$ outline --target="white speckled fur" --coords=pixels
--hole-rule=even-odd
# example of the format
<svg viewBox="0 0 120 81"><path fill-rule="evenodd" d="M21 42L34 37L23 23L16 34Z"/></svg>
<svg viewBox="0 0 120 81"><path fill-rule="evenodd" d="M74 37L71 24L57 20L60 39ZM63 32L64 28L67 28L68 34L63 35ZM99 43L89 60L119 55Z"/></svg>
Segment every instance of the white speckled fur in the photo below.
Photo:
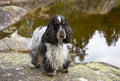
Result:
<svg viewBox="0 0 120 81"><path fill-rule="evenodd" d="M46 55L49 59L51 64L53 65L51 66L57 69L62 67L62 66L68 58L69 57L68 54L68 49L66 45L67 44L58 44L58 46L52 45L47 43L46 45L47 47L48 52L47 50Z"/></svg>
<svg viewBox="0 0 120 81"><path fill-rule="evenodd" d="M59 16L57 17L60 23L61 23L61 17Z"/></svg>
<svg viewBox="0 0 120 81"><path fill-rule="evenodd" d="M34 32L31 40L30 46L30 50L31 50L38 47L39 44L40 46L41 40L41 39L47 28L46 26L42 27L38 27Z"/></svg>

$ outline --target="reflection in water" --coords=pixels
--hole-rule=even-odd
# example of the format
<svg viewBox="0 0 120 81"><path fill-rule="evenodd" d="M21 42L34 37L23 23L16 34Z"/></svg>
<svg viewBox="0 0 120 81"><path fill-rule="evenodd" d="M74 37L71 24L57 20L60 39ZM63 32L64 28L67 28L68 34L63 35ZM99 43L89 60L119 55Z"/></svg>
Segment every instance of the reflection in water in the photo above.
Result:
<svg viewBox="0 0 120 81"><path fill-rule="evenodd" d="M118 47L117 49L117 47L118 43L117 45L116 43L118 40L120 36L120 12L117 10L120 10L119 8L117 9L113 9L113 11L112 11L106 15L98 15L84 16L84 15L78 19L76 18L71 19L71 22L70 22L73 28L73 45L74 43L75 47L81 49L79 50L83 50L86 52L84 53L85 55L87 50L88 57L87 56L86 59L89 58L89 62L91 58L92 59L91 61L95 61L96 57L100 57L100 56L104 58L100 58L96 60L100 61L104 61L108 63L110 63L114 65L120 66L118 62L119 58L118 57L120 52ZM96 30L101 34L102 34L104 38L100 38L101 40L96 40L92 42L94 45L98 45L95 47L100 47L104 49L102 50L101 50L94 48L91 44L88 48L87 45L89 45L91 39L92 40L94 39L92 38ZM106 43L104 43L105 44L101 44L100 45L102 39L104 39ZM92 49L93 47L94 52L88 52L88 50ZM112 51L109 50L108 46L111 47ZM108 57L112 56L113 54L114 58L110 58ZM117 52L111 52L116 50L119 52L115 53ZM79 15L76 16L79 17ZM99 45L96 44L99 43ZM105 46L107 44L106 48ZM72 22L75 21L77 22ZM98 54L96 53L99 52ZM104 59L106 60L101 60ZM78 57L77 59L79 59ZM113 48L115 49L112 49ZM90 56L92 57L89 57ZM78 63L78 60L77 61Z"/></svg>
<svg viewBox="0 0 120 81"><path fill-rule="evenodd" d="M59 13L60 14L65 15L69 23L72 28L73 33L73 37L72 44L73 44L72 51L76 53L76 55L80 57L82 62L84 58L87 54L86 53L87 51L88 55L87 60L90 59L95 59L95 57L101 57L108 56L107 58L108 58L112 61L109 61L114 64L113 61L114 60L116 60L116 58L110 58L108 57L113 55L115 53L117 57L118 56L120 52L119 50L118 52L119 47L116 47L119 45L115 42L119 42L120 40L118 40L120 36L120 8L116 8L112 10L112 11L107 14L103 15L89 15L82 13L79 11L75 11L70 8L66 5L67 6L57 6L57 9L55 6L57 5L53 4L50 8L46 8L44 12L44 14L47 14L41 16L42 9L37 10L35 13L30 14L25 18L17 24L15 25L20 27L18 33L22 35L22 36L31 37L33 30L37 27L41 25L45 25L48 24L50 18L54 15ZM103 37L98 40L96 40L93 39L96 34L94 36L95 31L98 31L99 34ZM104 44L101 44L103 39L104 39ZM94 52L89 52L92 48ZM95 49L94 45L98 45ZM103 50L98 49L96 48L99 47ZM110 49L108 48L112 49L113 51L106 49ZM117 50L117 52L112 52L115 51L113 50ZM91 42L91 40L95 40L94 41ZM89 44L92 43L93 45ZM62 8L65 7L64 9ZM32 24L29 24L30 23ZM109 46L111 47L108 47ZM106 50L108 51L105 51Z"/></svg>
<svg viewBox="0 0 120 81"><path fill-rule="evenodd" d="M86 46L89 48L86 52L88 53L88 56L87 56L85 61L100 61L112 64L113 65L120 67L120 61L119 63L120 55L120 49L119 51L120 48L120 37L118 42L116 42L116 46L109 46L106 44L106 40L103 33L101 34L97 31L96 31L93 37L91 37L93 38L89 40L89 44Z"/></svg>

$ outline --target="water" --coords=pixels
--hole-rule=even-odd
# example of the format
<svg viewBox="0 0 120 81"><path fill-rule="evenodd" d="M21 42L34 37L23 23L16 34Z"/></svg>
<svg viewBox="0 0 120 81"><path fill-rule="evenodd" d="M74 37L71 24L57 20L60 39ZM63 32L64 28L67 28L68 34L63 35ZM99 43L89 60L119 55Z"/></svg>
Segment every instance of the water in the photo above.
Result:
<svg viewBox="0 0 120 81"><path fill-rule="evenodd" d="M78 49L73 51L77 54L75 55L73 55L76 59L75 58L76 62L80 63L81 61L86 62L93 61L97 61L106 62L113 65L120 67L120 61L119 63L120 53L120 14L120 7L116 8L115 8L107 14L101 15L88 15L79 11L75 11L70 8L66 5L64 9L62 7L63 5L58 7L58 5L53 4L51 7L37 10L36 12L29 14L21 21L17 24L15 25L19 27L18 33L23 36L27 37L31 37L32 35L33 30L37 27L43 25L47 25L51 17L58 13L64 15L67 19L69 23L72 28L73 34L72 43L74 47L72 48L76 48ZM87 55L84 56L84 53L85 54ZM57 5L57 9L56 7ZM85 60L84 58L85 57Z"/></svg>
<svg viewBox="0 0 120 81"><path fill-rule="evenodd" d="M90 38L88 45L87 46L88 50L86 51L88 54L88 56L86 56L86 60L84 61L99 61L109 63L116 66L120 67L120 61L119 63L120 55L120 37L118 40L118 42L117 40L115 47L114 45L110 46L107 45L105 37L104 38L103 34L99 34L98 31L96 31L92 38L91 40Z"/></svg>

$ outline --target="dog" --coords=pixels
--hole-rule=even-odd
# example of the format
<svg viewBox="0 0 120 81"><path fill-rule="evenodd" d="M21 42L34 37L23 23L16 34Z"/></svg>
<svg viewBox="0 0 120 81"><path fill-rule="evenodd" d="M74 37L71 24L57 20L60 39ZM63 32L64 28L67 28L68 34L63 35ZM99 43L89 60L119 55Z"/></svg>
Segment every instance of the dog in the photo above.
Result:
<svg viewBox="0 0 120 81"><path fill-rule="evenodd" d="M37 68L42 67L43 70L45 74L52 77L53 76L55 76L57 71L64 72L62 73L66 73L68 72L68 68L71 62L71 61L68 48L67 49L67 44L71 42L72 35L72 31L70 26L69 26L67 21L65 17L61 15L55 15L50 21L48 25L48 26L39 27L34 31L31 41L30 52L31 60L32 58L31 63Z"/></svg>

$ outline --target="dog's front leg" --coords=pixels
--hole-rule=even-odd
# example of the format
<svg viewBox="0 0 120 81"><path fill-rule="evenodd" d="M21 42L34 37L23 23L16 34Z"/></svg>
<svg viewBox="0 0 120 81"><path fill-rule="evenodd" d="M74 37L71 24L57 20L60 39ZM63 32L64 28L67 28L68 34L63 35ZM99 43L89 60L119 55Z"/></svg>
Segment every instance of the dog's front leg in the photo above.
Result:
<svg viewBox="0 0 120 81"><path fill-rule="evenodd" d="M31 58L31 62L36 68L40 68L39 55L37 51L33 50L31 50L30 53Z"/></svg>
<svg viewBox="0 0 120 81"><path fill-rule="evenodd" d="M68 68L71 62L71 60L69 58L63 65L63 67L61 71L63 73L68 73Z"/></svg>
<svg viewBox="0 0 120 81"><path fill-rule="evenodd" d="M56 70L52 65L49 60L49 58L48 60L45 56L43 63L42 62L43 69L46 75L51 77L56 76Z"/></svg>

